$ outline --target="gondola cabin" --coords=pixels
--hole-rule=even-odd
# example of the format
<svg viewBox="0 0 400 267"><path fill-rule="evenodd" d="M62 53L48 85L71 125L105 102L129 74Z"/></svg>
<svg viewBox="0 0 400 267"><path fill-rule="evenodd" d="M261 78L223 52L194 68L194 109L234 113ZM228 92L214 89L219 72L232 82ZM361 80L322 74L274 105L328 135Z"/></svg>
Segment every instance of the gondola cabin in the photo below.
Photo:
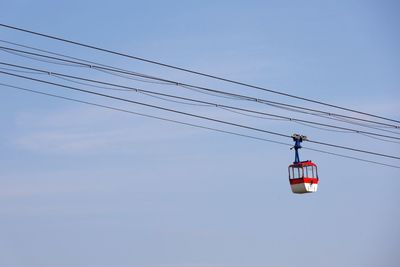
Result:
<svg viewBox="0 0 400 267"><path fill-rule="evenodd" d="M318 187L318 180L317 165L310 161L303 161L301 162L294 162L291 166L290 164L288 168L289 174L289 180L292 192L297 194L310 193L316 192Z"/></svg>

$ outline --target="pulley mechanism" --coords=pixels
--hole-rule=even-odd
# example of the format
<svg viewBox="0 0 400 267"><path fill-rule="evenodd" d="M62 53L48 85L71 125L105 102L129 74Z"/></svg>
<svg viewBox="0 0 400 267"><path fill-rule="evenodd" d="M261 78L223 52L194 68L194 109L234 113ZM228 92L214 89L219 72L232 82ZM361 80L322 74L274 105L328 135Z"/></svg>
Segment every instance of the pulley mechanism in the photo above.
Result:
<svg viewBox="0 0 400 267"><path fill-rule="evenodd" d="M290 148L293 149L295 149L295 159L294 163L299 163L300 161L298 150L302 148L301 143L304 141L308 141L307 136L297 134L293 134L292 137L292 138L295 143L294 147Z"/></svg>

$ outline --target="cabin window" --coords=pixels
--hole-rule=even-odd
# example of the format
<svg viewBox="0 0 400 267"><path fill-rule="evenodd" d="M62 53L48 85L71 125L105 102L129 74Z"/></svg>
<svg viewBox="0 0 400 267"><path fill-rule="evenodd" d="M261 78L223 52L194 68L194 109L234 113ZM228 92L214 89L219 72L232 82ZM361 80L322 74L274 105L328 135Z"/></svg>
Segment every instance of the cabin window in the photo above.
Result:
<svg viewBox="0 0 400 267"><path fill-rule="evenodd" d="M289 170L289 178L292 179L296 179L300 178L307 177L307 176L307 172L309 176L308 177L311 177L312 171L312 169L308 169L307 171L307 167L297 166L290 166L288 172Z"/></svg>
<svg viewBox="0 0 400 267"><path fill-rule="evenodd" d="M301 167L295 167L294 170L294 177L295 179L300 178L302 178L302 175L303 171Z"/></svg>
<svg viewBox="0 0 400 267"><path fill-rule="evenodd" d="M313 166L313 169L314 175L312 176L318 178L317 169L317 167L315 166Z"/></svg>
<svg viewBox="0 0 400 267"><path fill-rule="evenodd" d="M305 168L306 172L306 176L304 177L315 177L314 174L315 173L313 167L314 166L306 166Z"/></svg>
<svg viewBox="0 0 400 267"><path fill-rule="evenodd" d="M289 171L290 179L293 179L294 175L293 170L295 168L292 167L288 169L290 170Z"/></svg>

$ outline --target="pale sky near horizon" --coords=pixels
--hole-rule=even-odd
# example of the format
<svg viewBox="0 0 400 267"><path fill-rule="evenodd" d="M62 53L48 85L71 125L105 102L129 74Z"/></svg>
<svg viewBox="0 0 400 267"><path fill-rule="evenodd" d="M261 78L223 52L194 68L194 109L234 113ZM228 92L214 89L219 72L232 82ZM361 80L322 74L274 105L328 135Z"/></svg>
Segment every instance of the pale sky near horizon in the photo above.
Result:
<svg viewBox="0 0 400 267"><path fill-rule="evenodd" d="M0 120L0 267L84 267L91 266L190 267L382 266L397 267L400 263L400 212L399 205L400 170L306 150L301 151L301 159L312 159L319 166L320 182L318 193L305 195L292 195L287 178L287 167L295 158L289 147L190 127L33 94L0 86ZM16 1L1 3L1 23L83 42L126 53L376 114L400 120L400 65L399 4L395 1L116 1L106 3L95 1ZM324 109L320 106L179 72L22 33L0 27L0 45L12 47L2 41L10 41L149 74L286 103ZM341 133L312 128L291 122L256 119L209 107L181 105L134 93L98 91L287 134L302 133L313 139L398 156L400 144L386 142L351 133ZM132 86L259 109L268 112L330 123L338 122L239 101L214 97L176 87L132 81L87 69L50 64L0 51L1 61L89 77ZM243 130L69 91L0 74L0 83L8 84L202 125L240 132L290 144L291 140ZM400 166L399 161L307 144L305 146ZM69 83L55 77L18 73L59 83Z"/></svg>

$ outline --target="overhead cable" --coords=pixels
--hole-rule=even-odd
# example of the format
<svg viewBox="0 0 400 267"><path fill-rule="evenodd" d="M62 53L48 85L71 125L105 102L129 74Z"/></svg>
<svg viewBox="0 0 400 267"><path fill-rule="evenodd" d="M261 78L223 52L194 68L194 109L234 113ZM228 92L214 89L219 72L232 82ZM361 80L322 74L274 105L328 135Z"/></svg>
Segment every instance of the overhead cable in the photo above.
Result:
<svg viewBox="0 0 400 267"><path fill-rule="evenodd" d="M80 82L76 82L82 85L93 86L97 88L112 90L133 91L152 96L157 95L163 100L168 100L163 97L165 97L188 101L196 103L195 105L209 106L214 107L221 108L225 110L235 110L242 111L238 114L247 115L241 112L251 113L285 120L294 122L303 123L307 126L310 124L332 128L354 133L381 137L398 140L400 140L400 137L397 137L386 135L370 132L359 130L322 123L305 120L269 113L227 105L206 101L185 97L162 93L129 86L112 83L76 76L68 75L61 73L35 68L12 64L0 61L0 65L4 65L18 68L30 71L39 72L71 81L73 79L92 83L101 84L101 86L98 86ZM171 100L174 102L181 104L190 104L185 102ZM378 139L384 141L386 139ZM256 117L260 119L260 116Z"/></svg>
<svg viewBox="0 0 400 267"><path fill-rule="evenodd" d="M103 71L108 73L113 72L141 77L147 79L156 80L163 84L169 84L191 89L196 89L223 95L226 95L232 98L240 99L250 101L288 110L326 118L326 116L332 117L333 120L335 117L361 121L395 128L400 129L399 125L390 124L346 115L325 111L294 105L263 99L241 94L237 94L196 85L186 84L188 83L179 82L167 79L129 71L113 67L107 66L103 64L98 65L94 65L88 61L82 60L84 63L77 61L69 60L26 51L7 47L0 46L0 50L6 51L10 51L42 57L60 61L67 62L67 65L72 65L74 64L97 70ZM358 124L361 126L376 129L376 127ZM342 121L344 122L352 124L351 122L344 120ZM384 131L386 130L380 129Z"/></svg>
<svg viewBox="0 0 400 267"><path fill-rule="evenodd" d="M399 120L392 119L353 109L343 107L316 100L286 93L262 87L217 76L193 70L164 63L157 61L135 56L120 52L103 48L97 46L81 43L83 42L74 41L63 38L34 31L25 29L18 27L0 23L0 26L11 29L47 38L60 41L71 44L112 54L152 64L193 74L198 75L209 78L226 82L243 86L276 94L288 97L322 105L327 106L334 108L356 113L380 119L393 122L400 123Z"/></svg>
<svg viewBox="0 0 400 267"><path fill-rule="evenodd" d="M136 112L129 110L113 107L107 105L95 103L91 102L68 97L58 95L25 88L13 85L0 83L0 87L1 86L7 87L23 91L51 97L84 104L106 109L114 111L117 111L145 117L160 120L179 124L199 128L204 129L237 136L242 137L253 139L255 140L273 143L290 147L292 147L292 144L277 141L254 136L215 128L180 121L157 116ZM331 152L313 148L303 147L303 149L307 149L309 150L341 157L379 165L393 168L400 169L400 166L392 165L375 161L360 158L341 154Z"/></svg>
<svg viewBox="0 0 400 267"><path fill-rule="evenodd" d="M57 86L63 88L95 95L107 98L147 107L170 112L178 114L219 123L232 126L264 133L278 136L288 138L293 138L289 135L268 130L258 128L246 125L235 123L213 118L186 112L160 106L141 102L128 99L105 94L92 91L70 86L47 81L8 72L0 71L0 73L33 81L46 84ZM314 143L320 145L333 147L372 155L400 160L400 157L391 155L349 147L340 145L332 144L324 142L312 140L308 140L308 142Z"/></svg>

